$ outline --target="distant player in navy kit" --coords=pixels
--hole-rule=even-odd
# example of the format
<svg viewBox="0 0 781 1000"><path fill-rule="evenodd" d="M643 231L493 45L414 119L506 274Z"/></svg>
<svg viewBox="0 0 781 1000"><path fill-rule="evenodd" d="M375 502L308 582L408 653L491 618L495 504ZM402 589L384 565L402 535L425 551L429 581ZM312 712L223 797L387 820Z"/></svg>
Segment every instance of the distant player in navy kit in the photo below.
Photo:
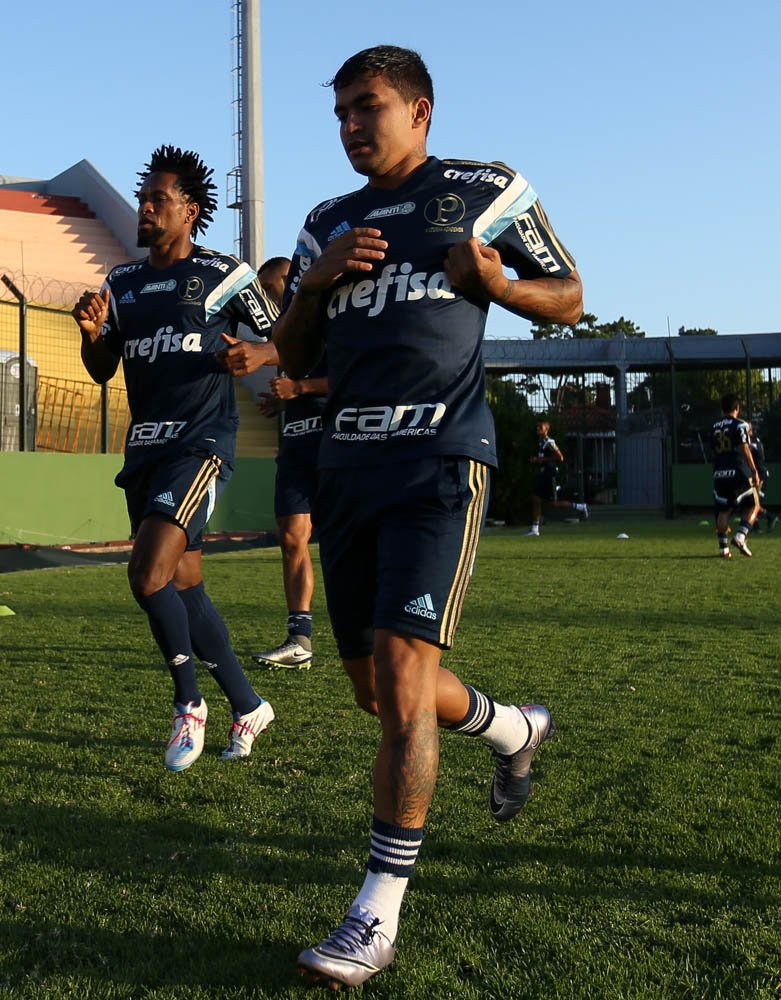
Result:
<svg viewBox="0 0 781 1000"><path fill-rule="evenodd" d="M125 461L115 483L125 490L134 543L128 569L131 592L148 617L151 631L168 665L174 684L174 718L164 762L169 770L179 771L191 766L203 751L207 708L196 679L194 655L208 668L232 705L233 721L222 759L233 760L248 756L255 739L275 717L271 705L253 690L232 649L225 624L205 592L201 574L202 533L220 490L231 475L238 418L232 374L277 361L272 342L245 343L234 336L240 323L266 339L278 311L263 290L249 264L194 244L190 236L206 229L216 205L211 173L196 153L163 146L154 152L138 188L138 246L149 249L149 256L113 268L101 292L85 292L72 311L82 333L81 357L90 376L99 384L110 380L122 360L131 418L125 445Z"/></svg>
<svg viewBox="0 0 781 1000"><path fill-rule="evenodd" d="M778 521L778 515L772 513L766 499L766 491L770 473L768 468L764 445L751 424L749 424L749 433L750 445L758 473L762 484L758 493L760 506L756 513L753 525L754 531L759 531L758 522L762 517L766 518L768 532L773 530Z"/></svg>
<svg viewBox="0 0 781 1000"><path fill-rule="evenodd" d="M326 367L321 363L306 378L290 379L283 372L271 380L269 397L260 404L261 411L270 416L277 414L282 406L282 431L276 471L274 504L282 557L283 581L288 611L286 639L277 646L252 654L253 661L265 666L285 668L309 668L312 661L312 617L311 606L314 590L314 570L309 550L312 533L311 515L317 488L317 458L322 432L322 416L328 385ZM280 305L291 261L284 257L276 257L264 262L257 272L262 285L276 304Z"/></svg>
<svg viewBox="0 0 781 1000"><path fill-rule="evenodd" d="M558 496L558 465L564 461L564 457L553 438L549 437L550 425L549 421L539 421L537 425L538 447L537 454L530 460L539 467L532 494L532 525L528 535L535 537L539 536L542 520L543 503L558 508L574 509L588 519L589 513L587 504L561 500Z"/></svg>
<svg viewBox="0 0 781 1000"><path fill-rule="evenodd" d="M722 418L713 425L710 442L713 456L713 491L717 532L720 558L730 558L729 535L729 519L734 509L740 514L740 523L732 542L742 555L751 557L752 553L747 543L747 537L760 509L759 492L763 483L750 445L750 425L740 418L740 402L736 394L723 395L721 402Z"/></svg>
<svg viewBox="0 0 781 1000"><path fill-rule="evenodd" d="M382 734L374 771L374 815L366 878L343 923L328 939L298 955L301 971L333 987L360 984L393 961L401 902L419 850L438 771L438 725L483 740L496 754L489 801L494 819L507 821L520 811L529 795L531 758L552 730L550 714L542 705L502 705L440 667L440 652L452 644L485 515L489 470L496 462L493 422L486 401L481 347L488 306L495 301L516 314L539 320L576 323L582 312L582 288L571 257L558 241L531 186L505 164L428 158L425 145L433 103L432 79L417 52L384 45L355 55L340 68L333 81L342 144L354 169L368 178L366 187L320 204L307 218L298 241L281 316L273 334L283 366L292 377L309 371L327 349L329 384L320 457L320 483L315 514L328 607L338 647L360 707L379 716ZM516 271L518 281L504 275L503 263Z"/></svg>

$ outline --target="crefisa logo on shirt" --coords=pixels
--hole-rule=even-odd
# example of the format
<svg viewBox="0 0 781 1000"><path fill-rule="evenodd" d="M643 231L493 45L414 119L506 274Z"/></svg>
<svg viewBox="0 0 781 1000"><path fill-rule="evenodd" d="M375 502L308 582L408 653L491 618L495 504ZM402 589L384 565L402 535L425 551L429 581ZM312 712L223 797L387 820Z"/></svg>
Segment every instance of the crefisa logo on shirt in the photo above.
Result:
<svg viewBox="0 0 781 1000"><path fill-rule="evenodd" d="M189 333L175 332L174 328L169 325L158 329L153 337L137 338L126 340L124 346L124 358L128 360L145 359L151 364L155 361L159 354L175 353L180 351L200 353L202 350L201 333Z"/></svg>
<svg viewBox="0 0 781 1000"><path fill-rule="evenodd" d="M493 184L502 189L506 188L508 182L508 178L487 168L478 169L474 171L462 171L451 168L447 168L444 172L443 176L449 180L458 180L468 184L479 182Z"/></svg>
<svg viewBox="0 0 781 1000"><path fill-rule="evenodd" d="M199 257L192 257L192 263L207 267L218 269L222 273L227 273L229 270L229 264L222 260L216 257L203 258Z"/></svg>
<svg viewBox="0 0 781 1000"><path fill-rule="evenodd" d="M422 271L414 272L412 263L405 262L398 265L393 263L384 266L377 280L368 278L339 286L332 294L327 305L327 315L331 320L346 312L348 308L360 310L367 309L367 317L374 317L381 313L389 300L396 303L420 301L427 298L431 300L455 299L455 294L445 272L439 271L430 274Z"/></svg>

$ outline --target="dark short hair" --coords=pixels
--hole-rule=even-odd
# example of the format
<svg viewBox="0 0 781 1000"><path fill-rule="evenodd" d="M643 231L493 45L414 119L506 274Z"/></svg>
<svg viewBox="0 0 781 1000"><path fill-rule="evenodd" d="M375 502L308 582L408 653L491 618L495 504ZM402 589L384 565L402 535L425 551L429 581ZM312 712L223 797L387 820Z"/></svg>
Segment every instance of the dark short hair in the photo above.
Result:
<svg viewBox="0 0 781 1000"><path fill-rule="evenodd" d="M290 265L291 261L290 258L283 256L275 256L264 261L258 269L257 273L260 275L269 270L278 268L284 265Z"/></svg>
<svg viewBox="0 0 781 1000"><path fill-rule="evenodd" d="M194 234L204 233L212 219L218 203L213 193L218 190L212 180L213 170L204 164L198 153L169 145L162 145L154 151L144 171L137 174L143 180L152 172L169 172L177 175L177 186L187 200L196 203L199 207L199 213L193 224L192 230ZM140 184L136 189L136 196L141 189Z"/></svg>
<svg viewBox="0 0 781 1000"><path fill-rule="evenodd" d="M365 49L350 57L324 86L331 86L336 90L343 88L361 77L383 75L389 83L402 97L408 103L420 97L428 98L433 108L434 100L433 83L428 70L421 56L413 50L391 45L381 45Z"/></svg>
<svg viewBox="0 0 781 1000"><path fill-rule="evenodd" d="M726 414L732 412L740 407L740 399L735 393L726 393L721 400L721 411Z"/></svg>

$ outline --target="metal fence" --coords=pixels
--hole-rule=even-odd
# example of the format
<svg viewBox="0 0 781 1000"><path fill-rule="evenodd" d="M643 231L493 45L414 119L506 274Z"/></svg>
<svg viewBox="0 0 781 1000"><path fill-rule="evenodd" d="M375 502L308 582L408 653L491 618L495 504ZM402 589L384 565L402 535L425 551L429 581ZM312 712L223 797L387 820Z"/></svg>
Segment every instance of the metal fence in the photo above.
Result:
<svg viewBox="0 0 781 1000"><path fill-rule="evenodd" d="M781 418L769 421L781 401L781 367L744 370L710 368L700 371L632 371L625 373L626 417L620 419L616 396L616 380L602 372L568 372L556 375L526 371L502 376L512 383L534 413L550 418L553 432L565 456L562 479L563 496L584 498L593 503L663 506L669 499L669 480L671 465L711 464L709 441L712 424L720 417L720 397L734 391L743 401L742 416L751 421L762 437L768 462L781 461Z"/></svg>
<svg viewBox="0 0 781 1000"><path fill-rule="evenodd" d="M121 452L129 417L126 392L120 369L111 386L98 386L88 378L80 358L80 334L68 310L4 300L0 300L0 451L31 450L72 453Z"/></svg>
<svg viewBox="0 0 781 1000"><path fill-rule="evenodd" d="M549 416L565 456L564 490L597 503L662 504L671 464L709 464L708 439L712 424L719 414L719 398L732 390L744 401L743 414L760 428L769 461L781 461L781 381L780 367L718 368L712 364L701 370L629 370L621 380L605 370L570 370L555 374L527 370L501 376L512 384L533 412ZM129 417L121 366L110 386L97 386L88 378L80 359L80 336L68 308L22 303L5 288L0 296L0 451L35 450L66 453L121 452ZM59 298L77 300L76 287L63 294ZM765 418L775 410L779 418L772 426ZM625 399L617 400L616 392L625 393Z"/></svg>

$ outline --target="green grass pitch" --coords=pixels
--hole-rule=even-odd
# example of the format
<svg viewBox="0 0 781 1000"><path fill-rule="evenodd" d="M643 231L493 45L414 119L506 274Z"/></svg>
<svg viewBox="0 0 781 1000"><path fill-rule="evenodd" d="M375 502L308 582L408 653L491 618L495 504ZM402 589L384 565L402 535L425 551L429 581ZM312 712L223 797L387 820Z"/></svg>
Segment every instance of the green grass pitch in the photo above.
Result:
<svg viewBox="0 0 781 1000"><path fill-rule="evenodd" d="M552 523L540 539L527 539L521 530L490 528L482 541L456 644L443 661L460 676L501 700L544 702L553 711L558 731L537 758L534 796L515 822L497 826L487 813L490 754L480 742L443 733L440 778L415 879L404 905L397 962L356 993L373 998L495 1000L767 1000L781 996L781 686L779 622L781 531L752 538L754 559L718 560L714 532L693 516L671 521L600 516L582 524ZM24 1000L254 1000L318 995L295 975L296 954L334 929L362 879L370 817L370 772L378 724L354 708L331 638L319 585L315 605L315 665L310 671L270 672L250 666L249 653L283 638L285 615L277 550L206 555L206 586L229 624L235 647L260 692L272 701L278 717L245 764L219 761L229 726L228 706L208 676L201 683L210 708L205 754L190 771L169 775L162 766L170 719L170 682L119 565L0 575L0 602L16 613L0 619L0 996Z"/></svg>

